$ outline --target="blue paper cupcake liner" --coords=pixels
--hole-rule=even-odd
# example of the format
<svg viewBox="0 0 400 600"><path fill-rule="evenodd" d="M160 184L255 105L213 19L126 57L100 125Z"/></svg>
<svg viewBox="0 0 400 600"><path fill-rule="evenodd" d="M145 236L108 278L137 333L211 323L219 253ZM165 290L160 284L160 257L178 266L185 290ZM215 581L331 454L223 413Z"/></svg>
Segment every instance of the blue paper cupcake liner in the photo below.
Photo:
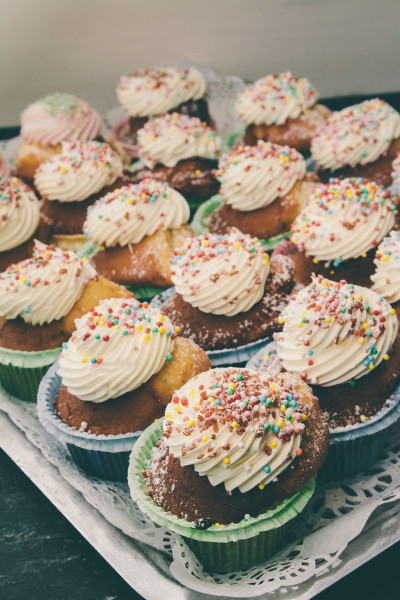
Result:
<svg viewBox="0 0 400 600"><path fill-rule="evenodd" d="M327 458L319 473L321 479L328 481L351 476L364 471L371 466L383 451L388 435L388 429L396 423L400 417L400 383L395 390L382 409L364 422L341 428L330 429L330 445ZM247 363L246 367L256 371L261 368L265 353L271 356L276 353L276 345L273 341L265 346Z"/></svg>
<svg viewBox="0 0 400 600"><path fill-rule="evenodd" d="M55 401L61 386L61 379L58 373L59 366L57 361L49 370L41 382L38 394L38 416L42 425L55 439L66 444L73 460L77 465L90 474L102 479L117 481L126 481L130 453L136 441L142 432L138 432L118 435L97 435L86 432L81 432L63 422L57 414L55 408Z"/></svg>
<svg viewBox="0 0 400 600"><path fill-rule="evenodd" d="M235 348L230 348L215 350L209 350L205 349L213 367L231 366L244 365L254 355L270 341L271 337L267 337ZM151 300L150 305L152 308L160 309L163 303L167 301L173 294L175 292L175 288L171 287Z"/></svg>

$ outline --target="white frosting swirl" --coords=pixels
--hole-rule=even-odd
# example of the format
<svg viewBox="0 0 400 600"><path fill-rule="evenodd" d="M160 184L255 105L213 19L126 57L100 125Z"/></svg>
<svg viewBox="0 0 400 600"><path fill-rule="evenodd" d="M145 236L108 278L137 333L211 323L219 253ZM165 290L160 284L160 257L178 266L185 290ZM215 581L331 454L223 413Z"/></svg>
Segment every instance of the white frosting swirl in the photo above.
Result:
<svg viewBox="0 0 400 600"><path fill-rule="evenodd" d="M373 284L372 289L385 298L388 302L392 304L400 301L400 232L392 230L379 246L376 253L376 257L374 261L376 268L375 272L371 277Z"/></svg>
<svg viewBox="0 0 400 600"><path fill-rule="evenodd" d="M164 424L164 437L171 454L178 458L182 466L193 465L196 472L207 477L213 486L223 483L227 491L237 488L244 493L257 486L262 489L287 468L301 451L301 440L307 416L302 410L301 395L310 389L297 378L286 374L266 376L247 369L219 368L210 370L194 377L175 393L171 403L167 406Z"/></svg>
<svg viewBox="0 0 400 600"><path fill-rule="evenodd" d="M354 105L333 113L317 131L311 143L311 152L318 164L324 168L334 170L349 165L353 167L358 164L363 165L374 161L387 151L392 141L400 136L400 115L397 111L384 101L376 98Z"/></svg>
<svg viewBox="0 0 400 600"><path fill-rule="evenodd" d="M34 180L35 185L42 197L48 200L56 200L60 202L76 202L81 201L98 192L106 186L112 185L121 173L123 168L120 156L107 144L94 141L88 142L62 142L62 152L56 155L39 166L35 173Z"/></svg>
<svg viewBox="0 0 400 600"><path fill-rule="evenodd" d="M53 93L27 107L21 116L21 135L26 142L43 146L55 146L62 141L89 140L96 138L100 131L101 125L101 117L88 103L70 94L62 93Z"/></svg>
<svg viewBox="0 0 400 600"><path fill-rule="evenodd" d="M275 75L269 75L258 80L240 93L236 100L236 109L239 116L246 125L253 124L282 125L289 119L294 119L298 117L307 109L314 105L320 95L307 78L298 78L288 71Z"/></svg>
<svg viewBox="0 0 400 600"><path fill-rule="evenodd" d="M152 235L158 230L177 228L188 222L190 215L190 209L182 195L168 185L146 178L138 184L129 184L113 191L97 201L88 210L88 215L84 225L84 233L97 243L108 247L118 245L122 246L139 243L144 237Z"/></svg>
<svg viewBox="0 0 400 600"><path fill-rule="evenodd" d="M377 245L393 227L395 220L395 207L390 198L390 192L371 181L360 178L333 179L327 184L318 186L311 197L311 201L298 216L292 224L291 229L293 235L291 240L298 245L299 250L304 251L319 261L334 262L336 266L343 261L360 257Z"/></svg>
<svg viewBox="0 0 400 600"><path fill-rule="evenodd" d="M169 111L190 100L197 100L204 96L206 89L206 84L203 76L195 67L184 70L172 67L148 70L140 70L122 78L117 88L117 95L118 99L129 115L133 117L144 117L157 115Z"/></svg>
<svg viewBox="0 0 400 600"><path fill-rule="evenodd" d="M38 227L40 219L40 203L32 189L17 177L4 178L0 177L0 252L4 252L22 244L32 236Z"/></svg>
<svg viewBox="0 0 400 600"><path fill-rule="evenodd" d="M175 333L169 318L133 298L104 300L81 318L75 321L76 330L64 346L59 362L59 373L69 392L84 401L101 402L118 397L139 387L162 368L166 361L172 360Z"/></svg>
<svg viewBox="0 0 400 600"><path fill-rule="evenodd" d="M304 157L294 149L267 142L259 141L256 146L243 146L221 156L217 176L221 184L220 193L233 208L240 211L251 211L270 205L277 197L283 197L288 194L296 182L303 178L306 169Z"/></svg>
<svg viewBox="0 0 400 600"><path fill-rule="evenodd" d="M171 265L171 277L177 292L182 296L184 300L203 312L231 316L247 311L264 296L266 281L270 270L268 257L257 239L242 233L234 227L228 235L218 235L207 233L187 241L184 247L175 250Z"/></svg>
<svg viewBox="0 0 400 600"><path fill-rule="evenodd" d="M286 371L299 374L309 383L325 386L330 386L345 383L365 376L385 359L389 359L389 352L395 341L398 331L398 322L394 311L388 302L369 289L344 282L334 282L323 278L314 276L310 285L304 288L292 299L280 318L284 322L283 333L273 335L277 343L278 354Z"/></svg>
<svg viewBox="0 0 400 600"><path fill-rule="evenodd" d="M203 123L196 117L191 117L177 113L167 113L149 120L138 132L139 157L147 167L151 168L160 163L171 168L181 160L197 157L217 160L221 145L221 139L214 130Z"/></svg>
<svg viewBox="0 0 400 600"><path fill-rule="evenodd" d="M8 319L13 319L20 317L27 323L34 325L41 325L60 319L69 313L72 308L81 296L84 288L91 279L96 276L96 271L85 258L81 259L75 253L53 246L47 246L36 240L32 258L9 266L7 270L0 274L0 315Z"/></svg>

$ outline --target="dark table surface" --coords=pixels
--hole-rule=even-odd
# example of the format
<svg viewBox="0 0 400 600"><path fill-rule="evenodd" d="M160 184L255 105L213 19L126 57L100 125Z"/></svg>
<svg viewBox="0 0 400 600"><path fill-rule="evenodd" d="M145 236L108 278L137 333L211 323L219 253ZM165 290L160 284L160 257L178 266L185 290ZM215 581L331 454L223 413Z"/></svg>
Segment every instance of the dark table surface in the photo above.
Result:
<svg viewBox="0 0 400 600"><path fill-rule="evenodd" d="M10 459L4 452L0 451L0 600L140 600L140 596L130 587L75 529ZM394 600L400 597L400 542L317 596L316 600L359 600ZM367 98L360 96L353 96L322 100L334 111ZM379 95L400 111L400 93ZM7 139L20 133L18 127L0 128L0 139Z"/></svg>

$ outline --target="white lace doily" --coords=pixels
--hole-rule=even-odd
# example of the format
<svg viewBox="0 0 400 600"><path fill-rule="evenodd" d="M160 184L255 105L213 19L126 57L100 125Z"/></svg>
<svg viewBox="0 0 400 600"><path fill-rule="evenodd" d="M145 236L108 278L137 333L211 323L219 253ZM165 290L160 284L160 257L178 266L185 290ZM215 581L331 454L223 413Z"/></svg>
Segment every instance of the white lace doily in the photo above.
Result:
<svg viewBox="0 0 400 600"><path fill-rule="evenodd" d="M340 564L340 557L348 545L364 528L369 518L376 509L400 499L400 442L391 436L384 456L368 471L356 477L325 485L318 483L316 493L296 526L297 539L288 539L286 549L266 563L243 572L224 575L216 575L204 573L201 566L182 538L169 532L163 528L156 528L148 518L142 514L130 498L127 485L122 483L104 482L88 476L73 463L65 446L55 441L41 426L36 415L36 406L16 399L1 390L0 397L0 407L48 461L57 467L62 477L74 488L80 492L88 503L99 511L107 521L131 538L148 544L159 551L162 565L166 573L170 571L177 581L193 590L211 595L242 598L259 596L267 592L274 598L284 597L285 590L326 573Z"/></svg>

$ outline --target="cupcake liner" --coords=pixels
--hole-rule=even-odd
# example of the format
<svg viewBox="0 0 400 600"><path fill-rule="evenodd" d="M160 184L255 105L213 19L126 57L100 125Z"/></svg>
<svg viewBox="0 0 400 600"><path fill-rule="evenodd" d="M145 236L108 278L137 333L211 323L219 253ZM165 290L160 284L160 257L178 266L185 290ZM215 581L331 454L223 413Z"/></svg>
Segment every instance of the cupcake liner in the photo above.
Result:
<svg viewBox="0 0 400 600"><path fill-rule="evenodd" d="M116 435L97 435L86 432L81 432L63 422L57 414L55 408L55 401L61 385L61 379L58 373L58 362L49 369L40 385L38 395L38 417L43 426L55 439L66 444L73 460L77 465L90 474L103 479L118 481L126 481L129 458L130 453L135 442L142 432L138 432Z"/></svg>
<svg viewBox="0 0 400 600"><path fill-rule="evenodd" d="M321 478L326 481L348 477L366 470L372 465L382 452L388 437L388 430L400 417L400 382L382 409L377 412L374 416L361 423L345 427L330 429L330 444L327 458L320 471ZM260 369L265 354L271 356L276 353L276 344L273 342L262 348L245 366L256 371Z"/></svg>
<svg viewBox="0 0 400 600"><path fill-rule="evenodd" d="M36 402L39 385L43 377L49 368L58 358L61 351L61 348L35 352L11 350L0 346L0 381L5 390L11 394L26 401Z"/></svg>
<svg viewBox="0 0 400 600"><path fill-rule="evenodd" d="M131 453L128 475L128 482L132 498L138 504L139 508L157 524L183 536L206 570L221 573L246 569L262 562L271 556L282 546L286 533L293 528L293 519L299 515L308 503L315 489L315 477L290 498L284 500L279 506L256 517L227 525L213 526L206 530L196 530L194 524L172 515L156 504L146 492L146 481L142 474L146 462L151 458L151 451L162 434L162 419L148 427L143 434Z"/></svg>
<svg viewBox="0 0 400 600"><path fill-rule="evenodd" d="M254 355L272 339L268 337L234 348L230 348L215 350L211 350L205 349L213 367L228 366L243 365ZM163 303L167 301L173 294L175 292L175 288L171 287L152 299L150 303L150 306L157 309L160 309Z"/></svg>
<svg viewBox="0 0 400 600"><path fill-rule="evenodd" d="M126 288L133 293L135 297L139 300L150 300L155 296L163 292L167 288L163 287L159 287L140 285L125 285ZM85 257L90 259L100 246L86 238L86 242L80 249L77 254L82 258Z"/></svg>
<svg viewBox="0 0 400 600"><path fill-rule="evenodd" d="M208 230L205 223L206 218L215 210L220 207L223 201L223 197L220 195L215 195L200 206L195 213L190 224L196 235L198 236ZM285 232L285 233L266 239L261 239L260 242L267 251L271 251L283 240L290 236L290 232Z"/></svg>

